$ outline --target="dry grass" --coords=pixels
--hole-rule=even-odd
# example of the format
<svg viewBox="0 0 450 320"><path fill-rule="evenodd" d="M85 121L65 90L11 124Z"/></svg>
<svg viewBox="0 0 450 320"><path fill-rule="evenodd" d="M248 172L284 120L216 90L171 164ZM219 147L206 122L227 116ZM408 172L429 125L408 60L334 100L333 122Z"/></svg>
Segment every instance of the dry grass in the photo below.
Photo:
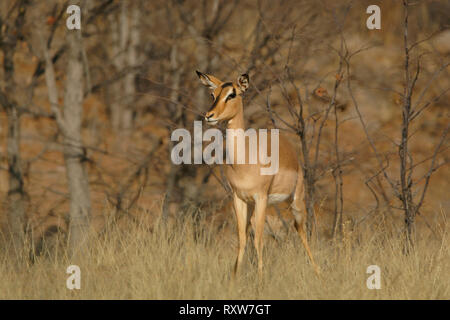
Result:
<svg viewBox="0 0 450 320"><path fill-rule="evenodd" d="M69 260L60 248L54 248L36 258L33 264L15 266L4 252L0 257L0 299L7 299L449 299L449 265L448 233L446 225L441 223L436 235L420 238L413 253L402 255L402 240L377 228L370 231L346 232L344 240L338 244L322 241L315 241L312 246L315 257L322 270L321 280L316 277L299 240L293 231L281 241L265 236L265 266L263 282L258 285L253 245L248 248L241 278L235 282L231 281L230 274L235 256L234 235L228 237L213 231L210 223L195 224L190 220L176 225L170 224L166 227L147 228L143 223L131 223L126 226L112 226L104 235L92 241L88 251L82 258ZM382 289L370 291L366 286L366 268L374 263L381 268ZM75 263L81 267L81 290L67 290L66 285L66 267ZM195 230L203 231L196 234Z"/></svg>

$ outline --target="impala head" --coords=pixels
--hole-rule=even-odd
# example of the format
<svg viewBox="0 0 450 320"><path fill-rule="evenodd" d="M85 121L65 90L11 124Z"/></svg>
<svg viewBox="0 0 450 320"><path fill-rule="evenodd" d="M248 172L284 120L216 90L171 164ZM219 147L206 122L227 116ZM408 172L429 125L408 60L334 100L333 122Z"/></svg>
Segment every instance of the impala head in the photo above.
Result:
<svg viewBox="0 0 450 320"><path fill-rule="evenodd" d="M236 82L224 82L211 75L209 75L196 71L197 74L201 82L211 90L212 104L209 110L205 115L205 119L208 123L213 125L218 123L220 121L227 121L235 117L242 107L242 94L249 88L249 78L247 74L240 75Z"/></svg>

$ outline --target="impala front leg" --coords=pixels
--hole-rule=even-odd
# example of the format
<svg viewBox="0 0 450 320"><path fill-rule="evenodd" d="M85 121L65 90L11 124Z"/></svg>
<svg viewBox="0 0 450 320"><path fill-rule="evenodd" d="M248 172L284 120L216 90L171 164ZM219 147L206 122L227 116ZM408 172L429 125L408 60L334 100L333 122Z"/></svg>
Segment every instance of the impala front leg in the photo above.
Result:
<svg viewBox="0 0 450 320"><path fill-rule="evenodd" d="M257 252L258 260L258 272L260 279L262 278L263 262L263 238L265 219L265 214L267 203L267 195L266 194L262 195L255 195L255 233L254 244Z"/></svg>
<svg viewBox="0 0 450 320"><path fill-rule="evenodd" d="M245 250L247 238L247 224L248 226L247 217L247 203L240 199L235 192L233 196L234 200L234 207L237 219L238 239L239 237L238 253L235 265L234 274L235 276L238 275L242 261Z"/></svg>

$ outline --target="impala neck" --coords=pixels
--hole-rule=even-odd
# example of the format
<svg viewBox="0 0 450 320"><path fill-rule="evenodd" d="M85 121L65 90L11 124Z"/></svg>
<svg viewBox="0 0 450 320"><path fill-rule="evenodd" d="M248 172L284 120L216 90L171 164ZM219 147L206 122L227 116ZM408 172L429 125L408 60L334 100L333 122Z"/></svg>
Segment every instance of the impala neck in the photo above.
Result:
<svg viewBox="0 0 450 320"><path fill-rule="evenodd" d="M237 129L241 129L245 131L244 119L243 108L242 98L240 98L238 109L238 111L234 117L228 121L227 125L227 129L231 129L235 130ZM237 163L237 156L238 152L237 147L236 135L232 134L228 134L228 132L227 131L226 144L227 154L233 146L234 143L233 162L234 163L230 165L233 169L235 164Z"/></svg>
<svg viewBox="0 0 450 320"><path fill-rule="evenodd" d="M239 104L238 111L236 115L231 119L228 121L227 125L227 129L241 129L245 130L244 120L243 107L242 98L238 98L240 99Z"/></svg>

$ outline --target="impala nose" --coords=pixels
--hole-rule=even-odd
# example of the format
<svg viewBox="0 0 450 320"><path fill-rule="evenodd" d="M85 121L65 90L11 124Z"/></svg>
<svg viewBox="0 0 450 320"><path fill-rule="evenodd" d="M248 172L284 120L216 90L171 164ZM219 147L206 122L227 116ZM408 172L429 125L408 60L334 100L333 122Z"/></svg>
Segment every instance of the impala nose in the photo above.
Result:
<svg viewBox="0 0 450 320"><path fill-rule="evenodd" d="M205 114L205 119L208 124L213 125L217 124L218 122L218 120L214 118L214 112L209 112Z"/></svg>

